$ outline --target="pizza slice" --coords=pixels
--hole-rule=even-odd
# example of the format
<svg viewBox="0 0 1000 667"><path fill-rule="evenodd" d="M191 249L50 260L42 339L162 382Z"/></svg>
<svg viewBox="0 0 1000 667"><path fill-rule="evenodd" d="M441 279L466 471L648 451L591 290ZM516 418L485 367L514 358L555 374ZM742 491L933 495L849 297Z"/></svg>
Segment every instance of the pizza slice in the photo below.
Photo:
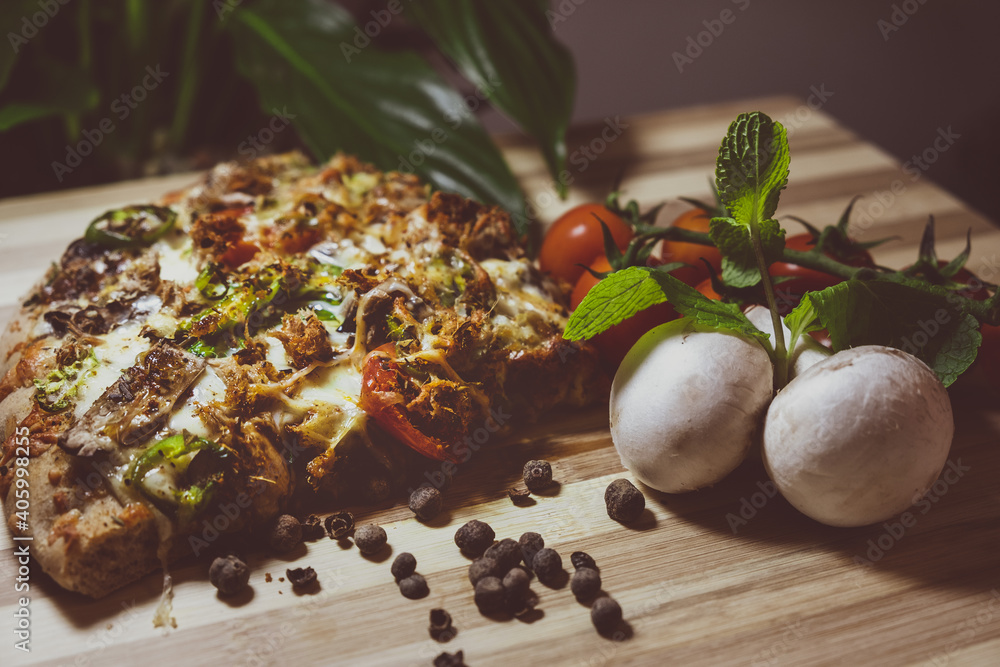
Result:
<svg viewBox="0 0 1000 667"><path fill-rule="evenodd" d="M582 407L605 396L609 385L590 346L566 342L561 335L567 315L560 292L523 254L507 213L431 189L412 175L380 171L342 154L317 168L295 153L216 166L199 185L150 205L124 207L97 217L36 286L0 341L0 421L3 431L0 489L12 532L33 534L36 559L62 587L99 597L191 551L204 521L225 515L225 531L254 531L303 492L343 504L373 502L388 498L426 458L463 463L481 446L478 433L502 428L505 414L524 422L557 407ZM30 527L21 531L14 520L14 461L19 445L30 453L27 468L32 501Z"/></svg>

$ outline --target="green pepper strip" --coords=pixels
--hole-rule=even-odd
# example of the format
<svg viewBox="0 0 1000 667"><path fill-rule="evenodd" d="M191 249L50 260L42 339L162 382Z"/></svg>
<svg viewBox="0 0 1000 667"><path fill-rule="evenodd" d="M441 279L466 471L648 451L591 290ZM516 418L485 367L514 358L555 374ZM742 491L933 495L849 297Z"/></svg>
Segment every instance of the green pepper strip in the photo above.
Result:
<svg viewBox="0 0 1000 667"><path fill-rule="evenodd" d="M120 209L108 211L95 219L88 228L84 237L86 241L109 247L137 247L151 244L166 234L175 224L177 216L175 212L167 207L153 206L130 206Z"/></svg>
<svg viewBox="0 0 1000 667"><path fill-rule="evenodd" d="M226 450L217 443L185 433L179 433L168 437L154 444L134 460L125 476L129 483L135 483L142 492L162 511L169 512L176 511L182 524L190 520L210 498L217 479L211 478L207 480L200 486L194 485L174 491L173 502L149 491L145 486L144 479L149 472L162 465L173 463L177 474L184 474L189 461L180 461L181 457L202 450L208 450L224 459L227 455Z"/></svg>
<svg viewBox="0 0 1000 667"><path fill-rule="evenodd" d="M230 288L218 264L213 262L209 262L196 278L195 285L203 297L211 301L215 301L223 299L227 294Z"/></svg>

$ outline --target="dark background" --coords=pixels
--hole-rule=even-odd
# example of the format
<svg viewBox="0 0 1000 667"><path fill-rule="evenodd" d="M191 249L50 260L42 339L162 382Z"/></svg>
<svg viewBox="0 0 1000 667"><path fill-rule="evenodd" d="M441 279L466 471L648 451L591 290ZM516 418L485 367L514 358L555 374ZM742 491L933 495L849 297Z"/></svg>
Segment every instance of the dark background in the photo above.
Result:
<svg viewBox="0 0 1000 667"><path fill-rule="evenodd" d="M572 49L579 74L574 121L586 122L617 114L623 115L777 94L791 94L806 100L814 87L832 93L821 109L904 162L932 145L940 130L950 129L961 137L929 169L926 174L996 222L1000 220L1000 198L993 196L1000 152L1000 86L998 82L997 28L1000 23L1000 3L972 0L843 0L836 2L788 0L550 0L556 36ZM60 154L62 139L47 148L33 138L12 145L0 139L4 178L0 180L0 194L22 194L55 186L46 156ZM400 46L431 50L431 45L395 23L385 37ZM372 8L383 9L387 0L344 0L362 21ZM231 156L208 152L199 160L188 159L173 167L179 169L201 168ZM115 175L92 175L93 170L81 170L62 184L70 188L89 184L83 177L105 180ZM485 112L483 121L492 131L507 131L513 127L495 112ZM689 50L696 55L679 73L674 54ZM893 18L903 25L884 36L879 20L891 26ZM37 174L26 157L33 153L41 156ZM719 20L723 10L730 12L728 26ZM709 38L707 22L720 33ZM254 110L253 99L247 99L243 108ZM703 46L690 47L700 34Z"/></svg>
<svg viewBox="0 0 1000 667"><path fill-rule="evenodd" d="M555 24L556 35L573 50L578 70L576 121L596 120L610 114L636 113L775 94L791 94L807 99L812 85L834 93L821 109L851 129L903 161L931 146L940 128L950 128L961 136L929 169L926 174L996 222L1000 221L1000 197L994 196L1000 161L1000 33L1000 3L977 0L842 0L835 2L792 0L552 0L553 10L563 7L566 20ZM680 74L671 55L688 47L687 39L707 29L702 22L716 20L726 8L736 17ZM885 40L877 21L891 22L894 5L915 11ZM502 119L489 118L488 127L504 127Z"/></svg>

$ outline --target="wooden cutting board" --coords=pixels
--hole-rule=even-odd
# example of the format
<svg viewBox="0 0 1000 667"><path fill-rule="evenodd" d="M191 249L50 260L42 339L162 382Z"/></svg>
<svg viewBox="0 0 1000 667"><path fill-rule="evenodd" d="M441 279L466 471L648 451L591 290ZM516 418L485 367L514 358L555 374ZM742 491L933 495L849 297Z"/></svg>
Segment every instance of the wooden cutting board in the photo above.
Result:
<svg viewBox="0 0 1000 667"><path fill-rule="evenodd" d="M219 599L207 581L207 562L192 557L174 567L176 629L165 634L151 625L162 579L154 574L98 602L67 593L48 580L34 562L30 567L31 654L13 649L16 565L9 533L0 538L0 664L335 664L428 665L438 652L464 650L468 665L739 664L747 665L866 664L980 665L1000 663L1000 416L997 397L983 386L953 392L957 430L948 468L908 528L894 522L858 529L830 529L804 517L770 492L760 459L751 460L712 490L677 496L647 492L647 512L640 524L626 528L608 519L602 500L607 483L625 474L611 443L604 410L556 415L531 426L512 414L516 434L492 443L459 471L446 496L448 511L428 526L417 522L403 505L357 510L358 521L376 521L387 529L392 554L373 561L327 538L302 547L287 560L257 554L251 559L253 592L232 603ZM797 100L782 96L602 122L575 129L570 140L572 191L569 201L557 202L542 162L526 142L507 140L504 149L543 219L550 221L572 204L603 198L617 174L624 172L624 190L646 206L681 196L710 197L707 184L721 137L737 113L759 108L788 126L792 151L791 178L779 211L823 225L834 222L853 195L864 194L855 211L855 236L867 240L896 235L899 239L874 251L879 263L898 267L912 261L928 213L938 218L938 256L952 257L962 249L967 228L973 231L972 271L995 282L1000 264L1000 231L931 182L935 172L905 171L893 158ZM485 618L475 608L466 575L468 563L453 544L454 530L473 517L492 524L499 539L537 530L565 558L582 548L601 566L604 590L620 602L630 629L621 640L601 638L590 624L588 607L576 602L567 587L555 590L533 583L539 609L527 619ZM19 298L92 218L111 206L145 201L192 181L189 175L0 202L0 319L7 321ZM559 489L518 508L505 495L529 457L552 460ZM402 598L389 572L390 559L403 550L414 554L431 592L416 602ZM281 579L286 568L308 565L319 572L320 591L299 597ZM450 611L459 634L445 645L428 635L428 611L437 606ZM669 204L660 219L669 220L685 206Z"/></svg>

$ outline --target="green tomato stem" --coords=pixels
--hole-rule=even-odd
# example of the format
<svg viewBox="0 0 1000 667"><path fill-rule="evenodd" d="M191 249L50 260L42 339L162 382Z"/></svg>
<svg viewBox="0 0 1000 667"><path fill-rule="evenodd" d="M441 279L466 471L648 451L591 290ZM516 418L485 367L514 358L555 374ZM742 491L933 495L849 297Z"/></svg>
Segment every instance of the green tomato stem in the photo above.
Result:
<svg viewBox="0 0 1000 667"><path fill-rule="evenodd" d="M871 270L866 267L857 267L844 264L829 256L815 251L799 251L784 247L781 259L786 262L806 268L818 270L845 280L857 278L862 271ZM955 298L960 299L967 312L973 315L979 322L1000 327L1000 291L996 291L989 299L981 301L970 299L955 293ZM715 247L709 234L673 227L669 227L642 235L648 239L668 239Z"/></svg>

